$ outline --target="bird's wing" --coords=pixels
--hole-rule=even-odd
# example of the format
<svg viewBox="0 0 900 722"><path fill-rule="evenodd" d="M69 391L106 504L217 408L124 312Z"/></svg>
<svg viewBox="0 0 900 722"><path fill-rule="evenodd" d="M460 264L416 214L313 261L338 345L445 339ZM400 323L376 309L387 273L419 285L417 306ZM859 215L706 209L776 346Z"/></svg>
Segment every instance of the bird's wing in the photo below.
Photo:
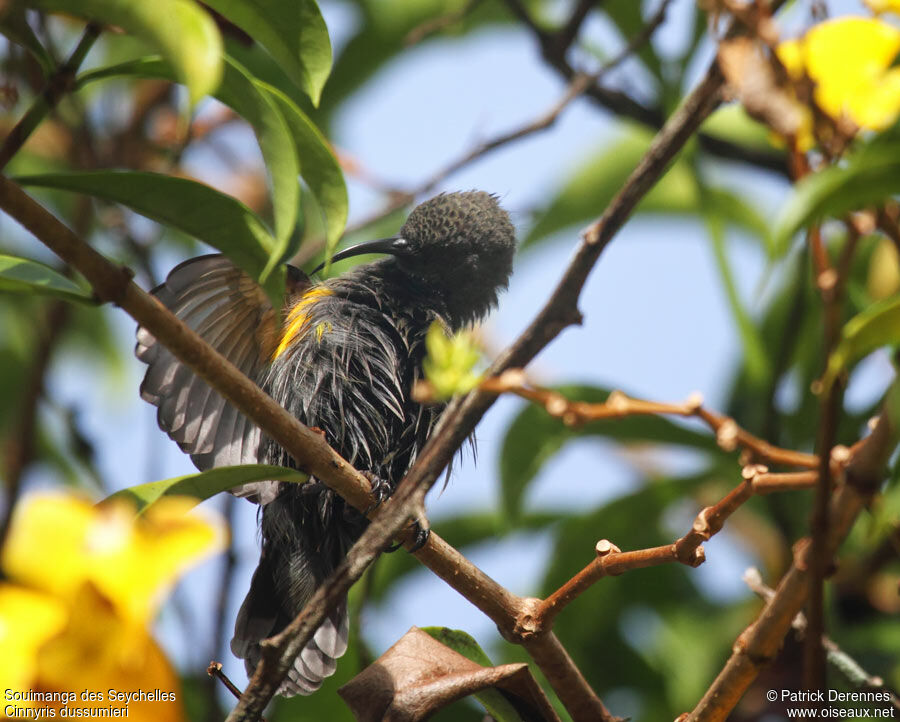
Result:
<svg viewBox="0 0 900 722"><path fill-rule="evenodd" d="M278 317L266 295L257 283L222 255L214 254L191 259L173 268L164 283L151 291L167 308L255 382L271 357L278 334ZM186 452L200 471L216 467L260 462L260 430L152 336L147 329L140 327L137 332L136 356L148 366L140 391L142 398L158 407L157 419L160 427ZM276 489L277 482L260 482L237 488L233 492L262 503L270 501ZM309 282L295 269L291 291Z"/></svg>

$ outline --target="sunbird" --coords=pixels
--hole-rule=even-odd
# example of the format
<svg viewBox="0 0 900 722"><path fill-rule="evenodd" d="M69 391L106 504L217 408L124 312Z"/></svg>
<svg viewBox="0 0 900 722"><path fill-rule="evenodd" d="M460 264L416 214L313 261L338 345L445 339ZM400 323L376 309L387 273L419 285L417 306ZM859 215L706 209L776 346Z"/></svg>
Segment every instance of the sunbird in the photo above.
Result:
<svg viewBox="0 0 900 722"><path fill-rule="evenodd" d="M483 319L496 304L498 293L507 287L515 250L515 232L509 217L493 195L479 190L441 194L415 207L396 236L359 244L334 255L333 262L366 253L388 255L319 283L289 265L284 307L277 312L258 284L219 253L191 259L174 268L152 294L301 422L321 430L330 445L371 481L376 500L387 498L421 452L444 407L413 400L412 387L422 376L426 332L436 320L453 333ZM231 491L260 504L261 557L237 617L231 647L251 675L260 659L260 641L281 631L300 611L366 528L367 519L321 482L312 477L304 484L267 481L246 484ZM158 407L158 424L203 471L218 466L257 463L297 467L295 460L141 327L137 332L136 356L148 366L140 391L143 399ZM300 655L278 691L283 696L313 693L334 670L349 641L346 599L329 614Z"/></svg>

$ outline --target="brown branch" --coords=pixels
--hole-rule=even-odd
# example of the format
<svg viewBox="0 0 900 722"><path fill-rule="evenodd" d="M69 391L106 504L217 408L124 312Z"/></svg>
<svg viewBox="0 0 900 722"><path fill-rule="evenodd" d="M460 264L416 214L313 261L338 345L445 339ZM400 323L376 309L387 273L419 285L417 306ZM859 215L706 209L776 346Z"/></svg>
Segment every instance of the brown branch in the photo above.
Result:
<svg viewBox="0 0 900 722"><path fill-rule="evenodd" d="M715 434L717 443L724 451L732 451L739 447L747 449L758 459L773 463L812 469L819 467L818 456L777 447L739 427L734 419L703 408L701 394L694 394L685 402L678 404L648 401L631 398L619 391L613 391L604 403L592 403L570 400L555 391L527 386L522 370L510 369L500 375L486 379L480 386L482 390L496 394L511 393L539 404L552 416L561 419L567 426L577 426L591 421L620 418L636 415L672 415L698 418L705 422Z"/></svg>
<svg viewBox="0 0 900 722"><path fill-rule="evenodd" d="M900 698L891 690L886 688L883 678L869 674L862 666L829 637L825 635L820 638L820 643L827 655L828 661L852 684L856 687L868 690L879 690L887 692L889 696L888 700L895 709L900 710ZM775 596L775 591L763 582L760 573L754 566L746 570L743 576L744 581L752 591L768 602ZM790 626L801 635L807 634L808 628L808 623L802 612L798 612Z"/></svg>
<svg viewBox="0 0 900 722"><path fill-rule="evenodd" d="M817 431L816 446L820 458L819 477L810 522L810 587L807 609L809 632L804 641L804 682L807 689L824 689L826 685L826 655L820 641L825 635L825 619L824 598L825 580L832 566L831 556L826 551L830 523L831 469L828 462L837 437L837 429L843 398L843 382L839 380L829 386L821 400L820 420ZM809 234L816 266L817 281L823 305L824 328L822 368L826 367L830 356L840 337L843 306L842 302L847 273L859 237L852 219L847 219L848 239L837 266L830 265L821 231L818 226L811 228Z"/></svg>
<svg viewBox="0 0 900 722"><path fill-rule="evenodd" d="M596 0L579 0L575 6L567 22L560 29L556 34L555 41L559 52L563 53L570 47L577 37L586 18L591 9L597 4Z"/></svg>
<svg viewBox="0 0 900 722"><path fill-rule="evenodd" d="M775 657L796 615L804 606L810 590L810 539L803 539L795 545L794 562L779 584L774 596L766 605L758 617L736 640L731 657L696 707L686 718L690 722L718 722L725 719L763 667ZM831 520L824 550L830 558L849 531L854 521L881 480L885 465L897 442L897 431L892 428L888 413L881 413L871 434L851 448L845 472L846 480L831 497Z"/></svg>
<svg viewBox="0 0 900 722"><path fill-rule="evenodd" d="M225 687L235 698L239 699L242 694L240 690L223 671L223 665L219 662L215 661L211 661L207 668L207 675L214 680L219 680Z"/></svg>
<svg viewBox="0 0 900 722"><path fill-rule="evenodd" d="M627 571L670 563L679 563L695 568L706 560L702 545L722 529L727 518L743 504L754 496L789 490L814 488L818 480L818 473L814 471L770 475L762 465L748 465L742 471L743 481L716 504L706 507L699 512L689 532L671 544L633 551L623 552L609 540L600 540L596 546L597 557L561 587L539 604L533 614L537 627L550 626L553 620L565 607L603 577L619 575Z"/></svg>
<svg viewBox="0 0 900 722"><path fill-rule="evenodd" d="M784 176L788 175L787 157L784 153L767 151L745 147L737 143L705 133L698 133L697 138L700 145L705 151L724 159L748 163ZM662 109L646 107L623 92L596 84L585 90L585 95L601 107L619 116L633 120L654 129L661 129L666 121ZM555 34L542 28L535 23L520 0L506 0L507 6L513 15L531 30L540 46L544 59L568 83L581 73L572 66L565 57L565 49L561 53L555 38ZM779 0L771 3L772 13L783 3Z"/></svg>

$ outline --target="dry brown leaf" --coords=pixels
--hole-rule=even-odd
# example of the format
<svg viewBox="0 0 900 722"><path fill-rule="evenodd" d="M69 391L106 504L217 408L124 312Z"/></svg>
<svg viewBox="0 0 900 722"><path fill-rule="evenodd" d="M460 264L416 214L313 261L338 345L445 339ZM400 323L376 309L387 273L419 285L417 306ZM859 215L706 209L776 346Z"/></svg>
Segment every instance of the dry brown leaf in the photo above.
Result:
<svg viewBox="0 0 900 722"><path fill-rule="evenodd" d="M452 702L490 687L496 687L526 720L558 722L559 718L525 664L510 664L493 667L483 667L439 642L417 627L413 627L377 660L341 688L339 692L359 722L412 722L425 719Z"/></svg>
<svg viewBox="0 0 900 722"><path fill-rule="evenodd" d="M720 43L718 54L718 62L732 92L742 103L749 114L784 137L796 137L801 130L805 117L804 108L787 89L779 86L774 69L758 42L748 37L740 37Z"/></svg>

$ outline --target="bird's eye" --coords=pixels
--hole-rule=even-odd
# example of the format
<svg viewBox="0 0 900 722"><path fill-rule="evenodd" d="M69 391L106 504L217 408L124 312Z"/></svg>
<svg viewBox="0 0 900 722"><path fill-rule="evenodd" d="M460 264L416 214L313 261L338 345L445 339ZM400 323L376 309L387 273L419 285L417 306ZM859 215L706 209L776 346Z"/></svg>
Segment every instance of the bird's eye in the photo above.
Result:
<svg viewBox="0 0 900 722"><path fill-rule="evenodd" d="M404 238L398 238L393 242L392 247L394 252L400 254L407 253L411 250L409 242Z"/></svg>

